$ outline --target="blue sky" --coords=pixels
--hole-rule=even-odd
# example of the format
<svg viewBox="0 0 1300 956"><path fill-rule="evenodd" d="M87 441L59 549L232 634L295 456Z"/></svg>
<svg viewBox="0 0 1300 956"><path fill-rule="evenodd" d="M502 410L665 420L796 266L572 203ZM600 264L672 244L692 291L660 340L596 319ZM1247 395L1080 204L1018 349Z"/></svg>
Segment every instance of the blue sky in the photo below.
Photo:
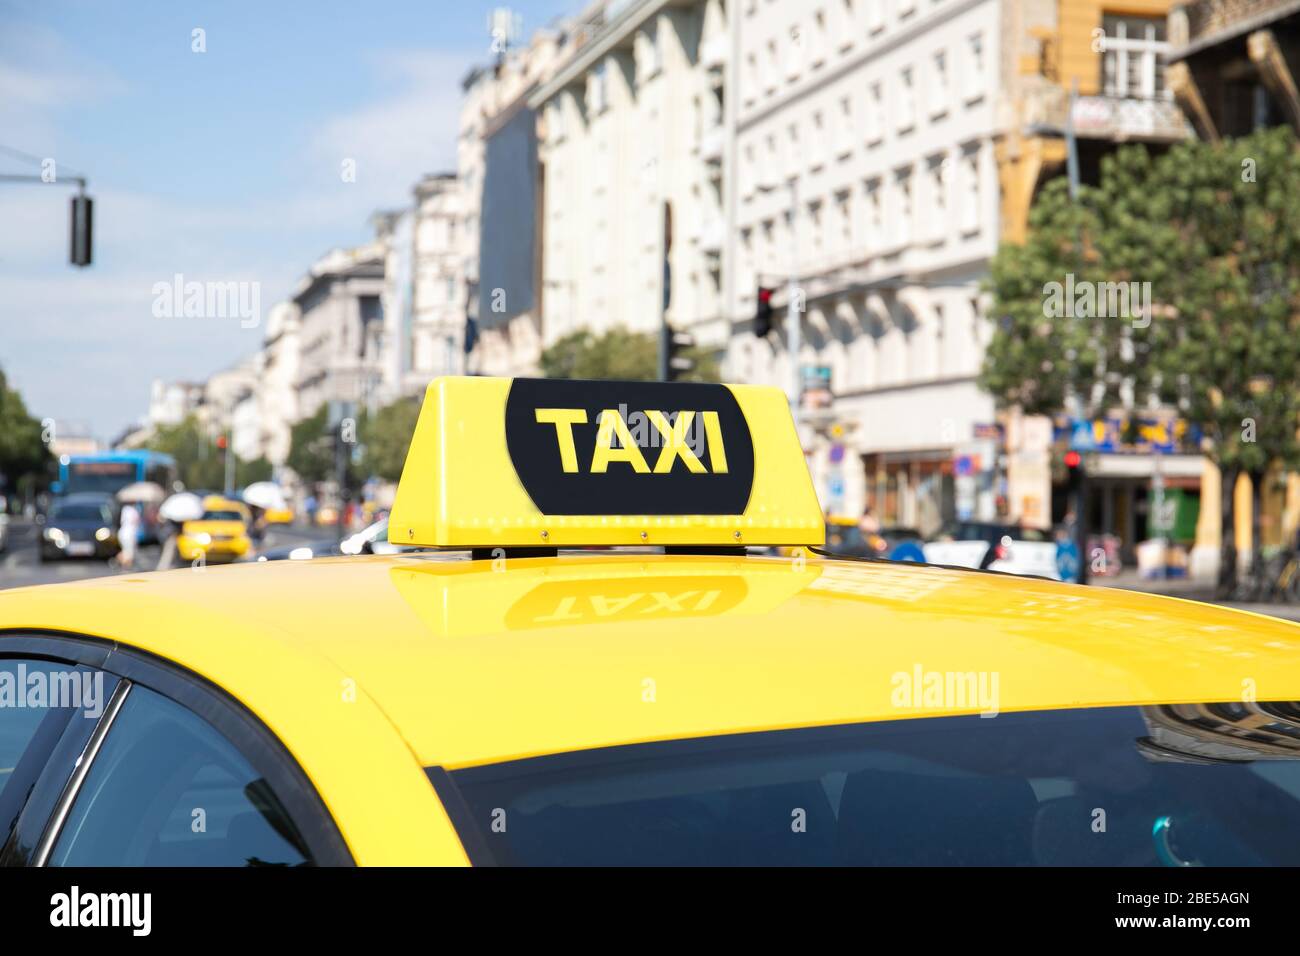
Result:
<svg viewBox="0 0 1300 956"><path fill-rule="evenodd" d="M0 143L88 175L95 207L95 265L82 271L67 265L68 187L0 183L0 365L37 416L84 423L104 439L145 414L151 378L198 379L258 349L262 328L241 328L239 319L158 319L152 315L153 285L181 272L187 281L260 281L262 313L288 293L312 260L332 247L359 244L372 236L367 221L374 210L404 203L421 173L453 169L461 79L471 66L489 62L487 15L498 3L438 0L383 2L72 2L12 3L0 0ZM580 7L578 0L514 0L526 33ZM0 172L40 172L39 168L0 153ZM356 160L356 182L345 183L339 173L344 158ZM206 53L190 50L195 27L206 31Z"/></svg>

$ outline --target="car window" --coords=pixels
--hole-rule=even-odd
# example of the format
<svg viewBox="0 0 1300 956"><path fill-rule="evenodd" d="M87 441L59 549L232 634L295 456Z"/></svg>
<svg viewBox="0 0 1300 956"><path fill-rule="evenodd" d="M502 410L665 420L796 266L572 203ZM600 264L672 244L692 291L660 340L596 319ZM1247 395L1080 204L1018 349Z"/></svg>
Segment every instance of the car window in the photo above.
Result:
<svg viewBox="0 0 1300 956"><path fill-rule="evenodd" d="M38 698L31 693L34 683L41 682L48 688L49 676L60 669L60 665L48 661L0 659L0 803L4 802L6 791L23 756L35 736L42 721L51 711L47 694L42 693ZM5 833L0 833L1 844Z"/></svg>
<svg viewBox="0 0 1300 956"><path fill-rule="evenodd" d="M107 506L99 506L88 504L72 504L61 506L56 506L51 513L52 519L65 520L109 521L110 513Z"/></svg>
<svg viewBox="0 0 1300 956"><path fill-rule="evenodd" d="M243 517L239 512L230 510L210 510L204 512L202 520L209 521L243 521Z"/></svg>
<svg viewBox="0 0 1300 956"><path fill-rule="evenodd" d="M436 769L429 774L436 787L455 786L456 825L493 863L538 865L877 865L1082 866L1297 865L1300 850L1300 706L1279 704L1120 708L931 718L632 745L451 771L445 784Z"/></svg>
<svg viewBox="0 0 1300 956"><path fill-rule="evenodd" d="M6 658L0 660L0 845L4 844L53 746L69 719L79 716L94 720L102 714L107 691L103 674L84 667L45 660Z"/></svg>
<svg viewBox="0 0 1300 956"><path fill-rule="evenodd" d="M79 792L50 857L51 866L297 866L312 863L301 836L270 787L226 738L188 709L139 685L131 688Z"/></svg>

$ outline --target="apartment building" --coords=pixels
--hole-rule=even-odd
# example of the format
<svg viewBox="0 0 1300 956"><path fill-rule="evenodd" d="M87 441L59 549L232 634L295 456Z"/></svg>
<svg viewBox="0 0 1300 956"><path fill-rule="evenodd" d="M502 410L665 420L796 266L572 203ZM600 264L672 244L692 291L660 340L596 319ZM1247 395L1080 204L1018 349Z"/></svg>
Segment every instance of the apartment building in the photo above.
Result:
<svg viewBox="0 0 1300 956"><path fill-rule="evenodd" d="M538 350L581 328L598 332L619 326L642 332L657 332L663 319L721 352L726 346L729 324L723 293L726 255L725 172L729 134L726 122L726 87L729 40L726 6L722 1L626 0L608 5L601 21L527 101L539 116L541 301Z"/></svg>
<svg viewBox="0 0 1300 956"><path fill-rule="evenodd" d="M467 367L477 373L504 375L535 374L542 346L541 304L545 286L542 274L541 213L544 184L538 149L538 118L530 101L533 94L590 39L603 20L606 0L595 0L576 14L535 32L526 44L514 46L503 37L493 37L497 53L495 63L472 70L462 84L464 96L458 133L458 176L462 191L462 218L458 232L469 334Z"/></svg>
<svg viewBox="0 0 1300 956"><path fill-rule="evenodd" d="M384 291L384 246L378 242L351 249L335 249L316 262L301 280L292 300L300 315L299 336L299 366L295 385L298 417L311 417L324 402L341 401L373 406L389 400L392 384L384 376L392 367L387 350L396 347L385 321L382 299Z"/></svg>
<svg viewBox="0 0 1300 956"><path fill-rule="evenodd" d="M857 515L868 502L885 521L931 529L955 513L992 517L993 488L977 484L978 466L955 475L954 460L990 461L995 453L983 437L995 423L994 403L975 383L988 330L982 316L980 285L1000 236L997 144L1004 57L1003 5L995 0L734 0L735 138L731 233L737 244L728 312L737 318L726 364L729 378L780 385L799 401L804 378L816 384L822 407L800 409L801 431L824 508ZM759 339L752 324L759 287L773 288L778 319L773 333ZM801 353L789 354L785 321L791 276L802 299Z"/></svg>

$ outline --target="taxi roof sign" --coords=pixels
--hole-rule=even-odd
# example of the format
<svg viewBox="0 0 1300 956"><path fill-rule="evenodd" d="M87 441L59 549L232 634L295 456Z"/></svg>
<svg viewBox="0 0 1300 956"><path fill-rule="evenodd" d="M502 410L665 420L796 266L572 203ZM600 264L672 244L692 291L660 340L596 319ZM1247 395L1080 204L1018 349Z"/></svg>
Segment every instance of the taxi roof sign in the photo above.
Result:
<svg viewBox="0 0 1300 956"><path fill-rule="evenodd" d="M429 384L388 522L390 543L449 548L527 548L596 545L735 546L754 545L822 545L825 533L821 512L784 393L772 387L715 384L444 377Z"/></svg>

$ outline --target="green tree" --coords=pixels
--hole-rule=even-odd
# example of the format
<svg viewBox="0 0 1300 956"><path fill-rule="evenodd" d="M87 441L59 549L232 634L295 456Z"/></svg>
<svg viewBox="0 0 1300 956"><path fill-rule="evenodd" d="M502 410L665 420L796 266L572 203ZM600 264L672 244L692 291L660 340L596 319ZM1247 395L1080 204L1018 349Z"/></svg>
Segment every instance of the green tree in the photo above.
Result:
<svg viewBox="0 0 1300 956"><path fill-rule="evenodd" d="M361 422L359 431L366 450L361 469L367 474L396 482L400 477L421 407L418 400L403 399L378 409L374 414L365 416Z"/></svg>
<svg viewBox="0 0 1300 956"><path fill-rule="evenodd" d="M262 455L255 459L249 460L237 458L235 469L235 481L236 487L241 488L258 481L270 481L274 472L274 465Z"/></svg>
<svg viewBox="0 0 1300 956"><path fill-rule="evenodd" d="M1063 181L1049 182L1035 204L1025 245L1003 245L991 268L994 330L980 379L1002 405L1019 405L1028 413L1051 414L1064 409L1087 417L1121 405L1126 393L1140 406L1150 398L1175 408L1204 434L1203 450L1223 472L1224 586L1230 586L1236 564L1232 491L1239 473L1249 474L1258 492L1269 469L1294 467L1300 459L1300 218L1290 213L1300 189L1300 158L1290 129L1280 128L1221 143L1188 142L1154 158L1139 146L1123 148L1103 162L1099 186L1082 188L1073 203ZM1105 317L1098 305L1088 315L1062 316L1053 283L1065 283L1068 274L1080 290L1088 283L1125 282L1150 283L1150 314Z"/></svg>
<svg viewBox="0 0 1300 956"><path fill-rule="evenodd" d="M658 375L658 337L651 333L635 333L622 328L614 328L598 336L587 330L576 331L560 339L542 353L540 364L543 375L549 378L599 379L641 381L655 380ZM696 347L683 353L696 361L695 370L684 378L693 381L717 381L719 376L718 362L712 352Z"/></svg>
<svg viewBox="0 0 1300 956"><path fill-rule="evenodd" d="M316 413L292 425L290 448L286 463L305 482L321 482L333 477L335 469L334 440L328 426L328 406L323 403Z"/></svg>
<svg viewBox="0 0 1300 956"><path fill-rule="evenodd" d="M52 460L42 435L41 422L30 415L18 391L9 387L5 374L0 370L0 488L11 490L23 483L24 487L48 480Z"/></svg>
<svg viewBox="0 0 1300 956"><path fill-rule="evenodd" d="M159 427L146 443L147 448L170 455L176 460L178 477L188 489L200 489L219 490L223 488L225 472L223 452L203 429L196 416L191 414L175 425Z"/></svg>

